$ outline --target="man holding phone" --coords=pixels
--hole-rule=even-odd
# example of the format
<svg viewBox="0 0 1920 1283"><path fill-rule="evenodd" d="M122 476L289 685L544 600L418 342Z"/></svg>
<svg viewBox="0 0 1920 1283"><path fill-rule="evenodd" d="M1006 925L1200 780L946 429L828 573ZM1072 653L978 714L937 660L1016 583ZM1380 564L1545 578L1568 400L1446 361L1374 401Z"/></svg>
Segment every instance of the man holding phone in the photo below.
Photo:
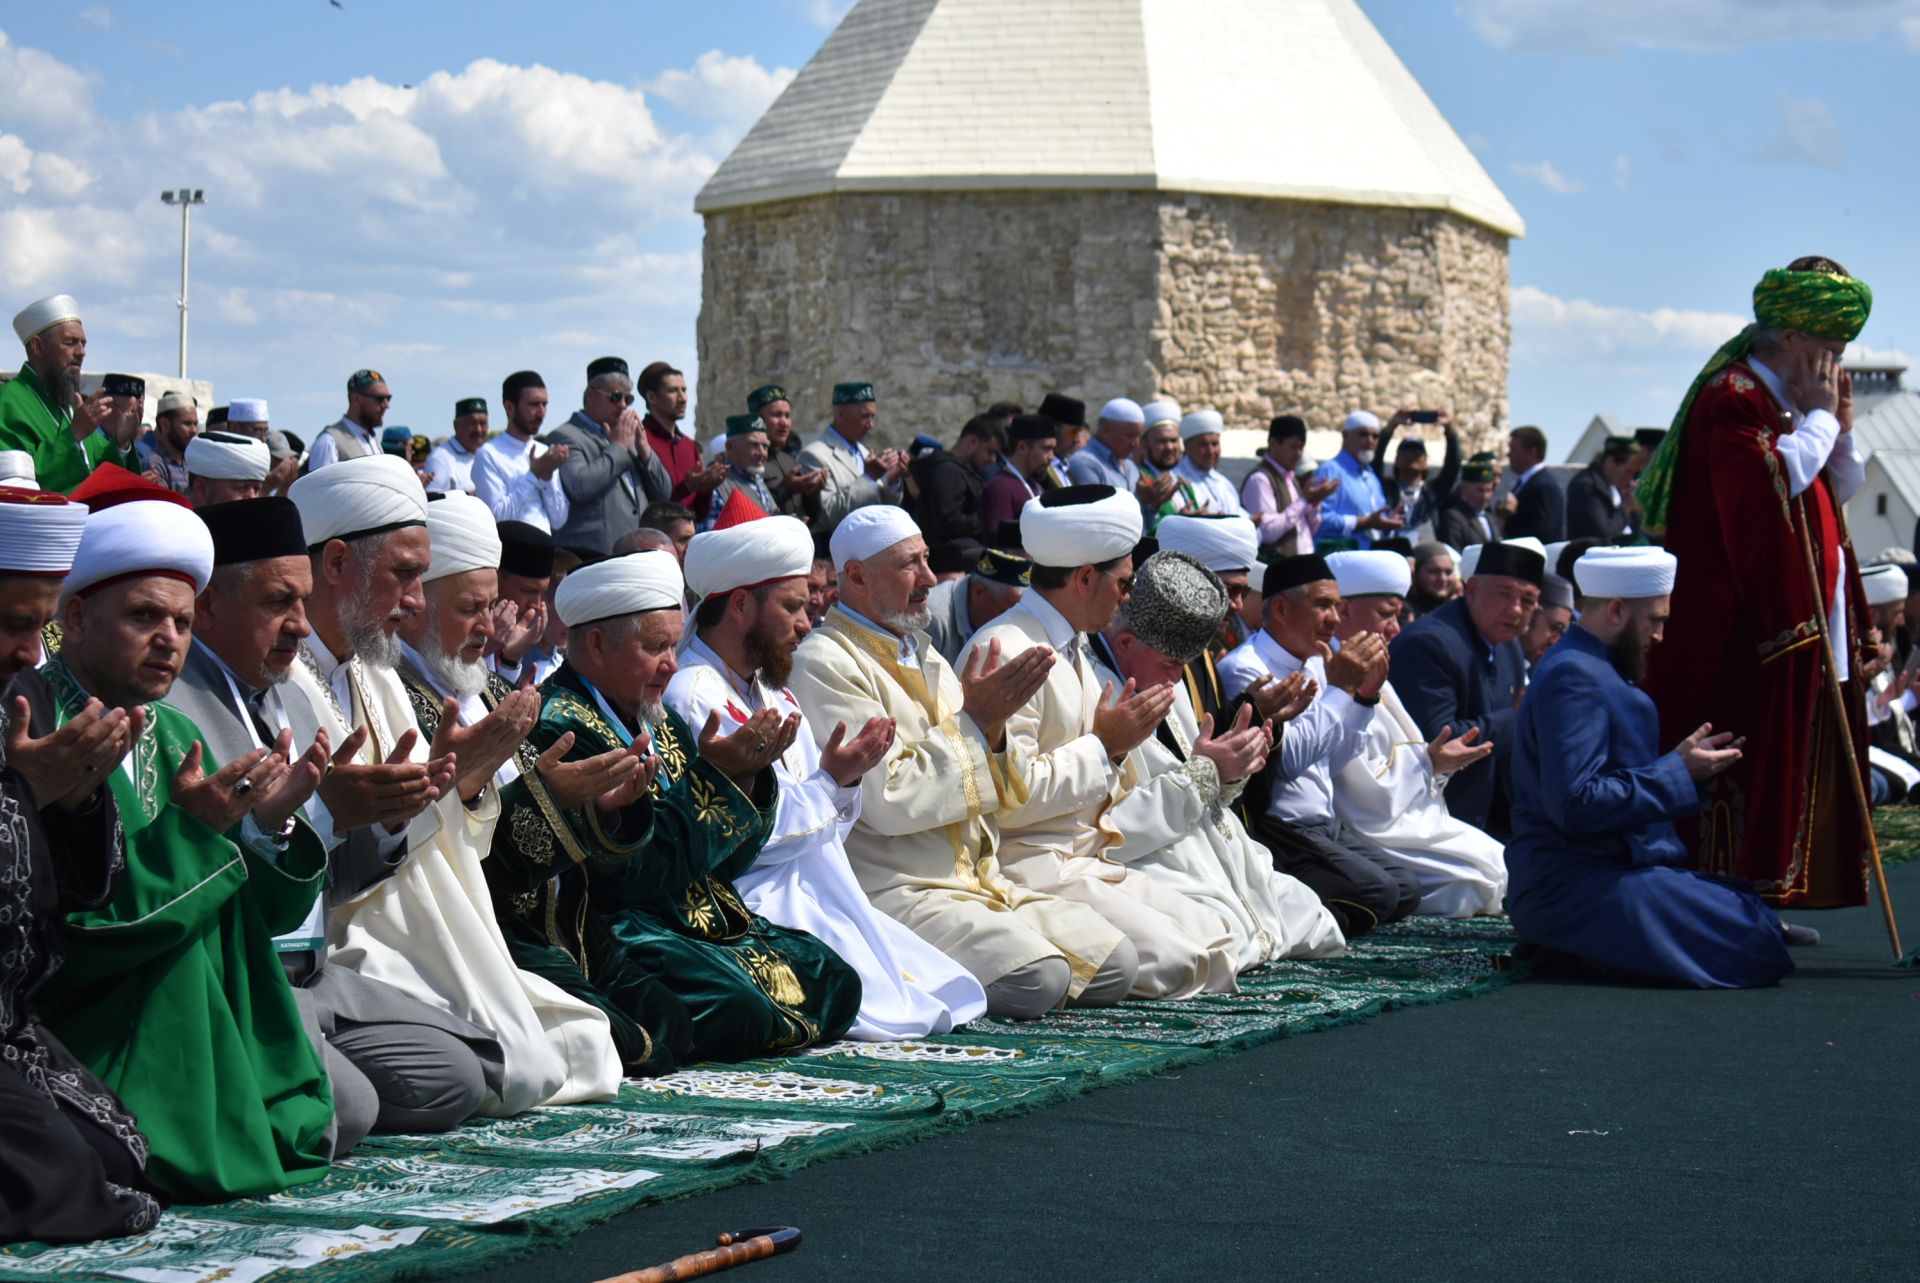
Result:
<svg viewBox="0 0 1920 1283"><path fill-rule="evenodd" d="M22 450L32 455L41 488L69 492L105 461L139 472L132 442L140 426L144 387L121 396L137 379L124 386L109 380L93 395L81 396L80 378L86 352L86 334L74 298L57 294L30 304L13 318L14 331L26 349L26 359L17 376L0 389L0 449Z"/></svg>

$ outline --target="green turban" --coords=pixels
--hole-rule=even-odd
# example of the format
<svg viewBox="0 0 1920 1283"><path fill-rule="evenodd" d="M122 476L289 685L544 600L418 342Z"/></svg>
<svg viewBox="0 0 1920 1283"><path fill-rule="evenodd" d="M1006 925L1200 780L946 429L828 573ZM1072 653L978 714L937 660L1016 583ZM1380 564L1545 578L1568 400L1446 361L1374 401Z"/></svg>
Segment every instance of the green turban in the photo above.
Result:
<svg viewBox="0 0 1920 1283"><path fill-rule="evenodd" d="M1825 341L1852 342L1862 330L1872 309L1872 291L1864 281L1832 271L1775 269L1767 271L1752 291L1756 323L1745 328L1716 352L1691 384L1665 437L1650 460L1638 486L1646 531L1657 537L1665 532L1675 473L1683 444L1683 430L1698 393L1724 368L1751 355L1753 332L1759 327L1797 331Z"/></svg>

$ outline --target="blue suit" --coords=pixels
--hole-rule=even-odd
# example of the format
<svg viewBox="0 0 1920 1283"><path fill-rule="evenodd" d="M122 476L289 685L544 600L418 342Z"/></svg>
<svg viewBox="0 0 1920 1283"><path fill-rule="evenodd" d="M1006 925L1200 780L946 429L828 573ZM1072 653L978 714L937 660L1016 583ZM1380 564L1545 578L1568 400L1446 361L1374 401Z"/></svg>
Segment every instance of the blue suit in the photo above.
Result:
<svg viewBox="0 0 1920 1283"><path fill-rule="evenodd" d="M1732 883L1682 868L1688 854L1673 825L1699 808L1698 789L1676 752L1658 752L1658 717L1652 699L1617 674L1601 641L1577 626L1544 655L1519 714L1514 759L1514 836L1505 851L1510 878L1507 907L1520 939L1568 953L1611 973L1687 987L1734 988L1774 984L1793 970L1778 918L1756 895Z"/></svg>
<svg viewBox="0 0 1920 1283"><path fill-rule="evenodd" d="M1456 736L1478 728L1481 742L1492 742L1496 752L1453 776L1446 788L1447 807L1455 817L1503 838L1507 829L1506 803L1516 706L1526 679L1525 655L1517 639L1490 647L1474 625L1464 597L1449 602L1421 617L1391 643L1391 680L1409 714L1429 740L1449 725Z"/></svg>

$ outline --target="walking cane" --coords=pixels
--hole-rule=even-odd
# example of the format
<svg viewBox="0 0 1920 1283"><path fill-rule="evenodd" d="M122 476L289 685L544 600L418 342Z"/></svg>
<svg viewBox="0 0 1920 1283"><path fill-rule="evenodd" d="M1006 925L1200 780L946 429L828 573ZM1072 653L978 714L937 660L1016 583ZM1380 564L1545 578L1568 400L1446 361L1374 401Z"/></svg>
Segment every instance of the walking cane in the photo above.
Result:
<svg viewBox="0 0 1920 1283"><path fill-rule="evenodd" d="M1804 501L1802 496L1795 499L1800 505L1800 537L1804 560L1816 607L1816 617L1824 661L1825 686L1839 730L1845 765L1856 803L1864 820L1874 876L1896 960L1904 955L1894 910L1890 897L1870 804L1852 737L1834 651L1834 642L1828 627L1828 610L1811 542Z"/></svg>
<svg viewBox="0 0 1920 1283"><path fill-rule="evenodd" d="M717 1248L681 1257L662 1264L604 1279L598 1283L674 1283L706 1276L749 1262L792 1251L802 1242L801 1230L791 1227L766 1227L718 1234Z"/></svg>

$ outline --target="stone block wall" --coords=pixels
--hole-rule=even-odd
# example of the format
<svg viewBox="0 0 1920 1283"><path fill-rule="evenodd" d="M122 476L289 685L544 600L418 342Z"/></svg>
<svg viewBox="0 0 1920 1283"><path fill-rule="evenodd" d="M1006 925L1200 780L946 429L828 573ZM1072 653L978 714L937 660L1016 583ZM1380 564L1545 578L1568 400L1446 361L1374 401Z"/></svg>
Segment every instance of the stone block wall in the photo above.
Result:
<svg viewBox="0 0 1920 1283"><path fill-rule="evenodd" d="M1316 428L1335 426L1350 408L1447 407L1476 440L1490 440L1505 422L1509 323L1506 243L1497 233L1441 212L1137 191L955 192L826 195L708 214L699 327L698 433L717 434L753 386L779 380L795 395L796 426L809 437L827 420L832 383L870 377L880 396L878 438L897 445L924 431L949 441L969 415L996 399L1033 406L1051 389L1082 396L1093 410L1110 395L1170 395L1186 406L1213 405L1236 427L1262 426L1274 413L1299 412Z"/></svg>

